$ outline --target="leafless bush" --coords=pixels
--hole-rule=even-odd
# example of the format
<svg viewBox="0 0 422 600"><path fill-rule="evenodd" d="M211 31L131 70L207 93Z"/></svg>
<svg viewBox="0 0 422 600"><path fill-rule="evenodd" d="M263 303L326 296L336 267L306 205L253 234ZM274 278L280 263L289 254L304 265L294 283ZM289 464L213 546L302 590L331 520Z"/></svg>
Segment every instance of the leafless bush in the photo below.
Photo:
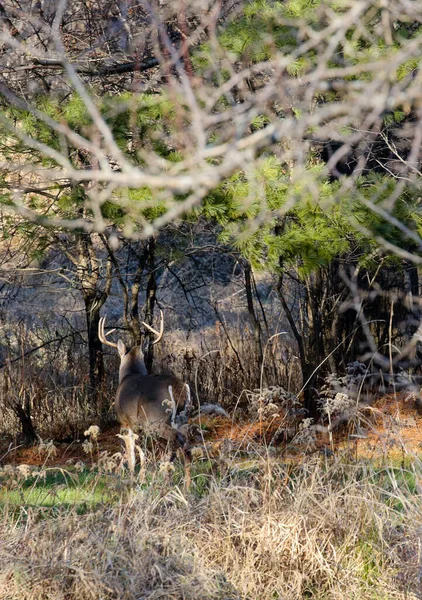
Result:
<svg viewBox="0 0 422 600"><path fill-rule="evenodd" d="M253 392L246 392L248 401L249 415L261 419L265 419L278 417L285 413L293 410L299 407L300 403L296 395L279 386L273 386L260 390L256 390Z"/></svg>
<svg viewBox="0 0 422 600"><path fill-rule="evenodd" d="M366 380L370 380L367 366L356 361L347 366L347 373L343 376L339 376L333 373L329 374L325 379L323 384L318 391L319 401L321 409L321 414L328 418L331 427L335 424L348 421L357 415L360 407L360 401L362 397L362 390Z"/></svg>
<svg viewBox="0 0 422 600"><path fill-rule="evenodd" d="M84 345L69 340L57 346L51 344L30 355L6 364L0 384L0 435L6 433L9 437L20 434L21 426L19 415L14 408L17 404L31 419L37 434L44 439L62 439L69 436L79 437L90 422L99 418L103 421L114 418L112 406L117 385L118 366L116 357L111 354L105 356L107 377L100 397L101 401L99 406L90 405L88 398L88 375L87 350ZM229 327L230 340L221 334L221 329L204 329L187 339L185 333L180 330L170 331L163 340L154 365L155 372L170 371L187 381L201 402L217 402L230 411L237 405L239 410L236 416L255 414L254 400L243 391L259 387L262 374L262 365L250 332ZM288 367L276 357L280 349L276 347L275 353L268 356L265 373L269 385L282 386L293 391L300 387L300 377L296 361ZM23 355L34 341L29 332L25 337L26 343L22 347ZM291 392L286 392L287 396L292 397Z"/></svg>
<svg viewBox="0 0 422 600"><path fill-rule="evenodd" d="M27 331L21 346L21 356L16 357L16 348L5 357L0 382L0 435L5 433L9 436L21 434L22 419L30 419L38 435L42 438L52 438L59 439L82 432L88 421L100 413L107 415L113 398L105 383L102 398L102 406L90 406L87 393L88 379L86 348L81 344L71 340L62 340L57 343L46 345L34 351L30 349L39 346L39 336L55 340L54 335L47 331Z"/></svg>
<svg viewBox="0 0 422 600"><path fill-rule="evenodd" d="M201 401L217 402L229 410L237 406L243 415L250 414L249 397L245 391L255 389L261 385L264 371L267 386L284 386L287 395L299 390L301 381L299 366L296 361L283 362L281 358L282 348L277 346L267 356L263 366L253 340L252 333L239 327L229 327L225 334L218 323L215 328L204 329L187 339L182 332L171 332L163 342L157 362L157 370L170 369L189 383Z"/></svg>

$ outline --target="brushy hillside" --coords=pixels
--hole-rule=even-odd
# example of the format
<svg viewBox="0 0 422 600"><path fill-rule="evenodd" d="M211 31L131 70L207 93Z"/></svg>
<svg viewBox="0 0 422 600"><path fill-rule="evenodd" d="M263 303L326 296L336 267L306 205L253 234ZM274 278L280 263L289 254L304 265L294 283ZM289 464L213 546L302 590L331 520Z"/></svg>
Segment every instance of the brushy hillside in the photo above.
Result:
<svg viewBox="0 0 422 600"><path fill-rule="evenodd" d="M420 490L421 466L415 457L406 467L373 466L367 461L352 461L346 453L326 458L322 453L288 464L276 452L257 446L237 457L222 453L215 459L204 458L193 461L191 490L183 488L183 470L150 459L131 489L121 468L121 455L100 454L96 465L89 470L81 464L65 468L34 468L7 465L2 471L0 538L0 598L9 600L166 599L222 599L298 600L303 598L328 599L420 599L420 537L422 518Z"/></svg>

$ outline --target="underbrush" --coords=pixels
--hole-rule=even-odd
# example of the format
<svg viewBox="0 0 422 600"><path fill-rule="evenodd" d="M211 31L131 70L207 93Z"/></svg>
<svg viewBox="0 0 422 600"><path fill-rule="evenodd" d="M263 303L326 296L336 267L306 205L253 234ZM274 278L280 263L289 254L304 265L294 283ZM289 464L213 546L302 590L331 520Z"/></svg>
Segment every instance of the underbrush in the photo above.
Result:
<svg viewBox="0 0 422 600"><path fill-rule="evenodd" d="M87 347L73 329L64 329L56 341L57 332L46 327L36 331L28 330L22 325L19 335L9 349L0 343L5 355L0 383L0 436L9 442L12 437L16 440L23 436L27 442L33 443L36 437L60 440L80 438L88 423L113 421L113 405L118 376L119 362L117 353L105 351L104 358L106 376L100 393L90 398ZM203 402L219 403L227 410L247 411L249 407L248 397L244 390L262 389L262 382L266 381L266 386L276 385L292 392L301 388L300 371L292 349L285 339L274 337L266 346L264 368L251 331L244 327L225 327L224 333L217 327L201 330L187 337L181 330L168 331L156 353L154 372L171 372L188 383L193 393Z"/></svg>
<svg viewBox="0 0 422 600"><path fill-rule="evenodd" d="M215 599L298 600L303 598L328 599L383 599L420 597L419 567L422 520L420 488L421 467L417 461L406 470L395 467L378 469L365 462L353 463L339 456L329 459L319 456L294 465L283 464L280 456L256 447L240 459L224 456L211 460L197 460L192 466L192 484L189 491L183 489L184 473L180 464L174 471L165 463L150 462L132 487L124 471L110 472L105 469L49 470L45 476L33 470L14 475L11 468L1 474L4 489L1 497L0 536L0 597L8 600L163 599ZM47 491L62 486L52 494L54 502L41 502ZM37 501L36 490L44 491ZM22 490L19 504L16 490Z"/></svg>

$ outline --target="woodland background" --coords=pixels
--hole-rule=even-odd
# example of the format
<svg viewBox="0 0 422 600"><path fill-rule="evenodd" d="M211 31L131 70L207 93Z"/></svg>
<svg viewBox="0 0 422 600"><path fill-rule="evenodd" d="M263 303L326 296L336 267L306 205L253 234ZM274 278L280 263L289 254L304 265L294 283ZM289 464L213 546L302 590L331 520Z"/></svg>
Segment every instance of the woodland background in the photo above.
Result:
<svg viewBox="0 0 422 600"><path fill-rule="evenodd" d="M362 416L385 393L411 407L416 420L420 409L422 213L421 204L422 77L420 68L422 7L416 2L288 0L138 1L12 1L0 2L0 441L0 460L8 461L14 444L76 443L91 422L106 429L114 424L112 406L119 361L98 340L98 324L101 314L126 342L138 345L146 335L140 321L154 324L160 307L165 314L166 334L160 346L149 346L145 361L152 372L172 371L189 383L200 401L219 402L237 423L267 423L271 434L254 446L235 450L255 453L252 471L240 475L230 460L209 475L226 507L233 492L254 522L260 493L264 512L274 508L272 524L247 538L248 525L238 540L245 552L244 570L230 570L237 537L230 529L231 552L209 551L204 564L172 561L180 541L154 553L170 556L168 581L161 573L156 587L138 578L136 555L155 564L143 546L125 556L130 583L114 572L93 575L85 564L82 587L72 588L73 597L86 598L101 582L103 597L335 598L352 589L355 598L419 597L419 458L412 454L410 476L403 461L398 475L389 471L388 495L379 475L347 462L318 468L313 483L307 458L294 475L278 461L268 481L288 481L277 497L266 497L268 457L293 443L305 456L320 432L328 437L322 452L336 456L335 434L363 438L375 423ZM208 502L210 528L224 528L213 520L211 484L203 491L198 473L195 502L158 489L167 504L157 522L167 528L183 503ZM322 496L333 503L327 510L327 543L322 551L314 513L300 510ZM21 583L5 569L9 598L35 593L35 583ZM297 523L298 556L277 527ZM346 502L345 519L355 524L342 534L330 519ZM123 511L144 510L151 497L131 495ZM348 484L365 502L365 513L342 494ZM20 538L18 533L6 555L13 572ZM13 489L22 484L20 470L3 474ZM347 560L357 556L338 577L336 551ZM205 535L204 522L192 521L194 541ZM133 535L151 535L135 519ZM109 522L116 523L115 503L109 504ZM51 597L60 597L51 573ZM194 592L200 571L208 575ZM34 549L41 533L33 524ZM380 509L386 520L374 524ZM158 493L152 484L143 495ZM292 516L292 497L298 509Z"/></svg>

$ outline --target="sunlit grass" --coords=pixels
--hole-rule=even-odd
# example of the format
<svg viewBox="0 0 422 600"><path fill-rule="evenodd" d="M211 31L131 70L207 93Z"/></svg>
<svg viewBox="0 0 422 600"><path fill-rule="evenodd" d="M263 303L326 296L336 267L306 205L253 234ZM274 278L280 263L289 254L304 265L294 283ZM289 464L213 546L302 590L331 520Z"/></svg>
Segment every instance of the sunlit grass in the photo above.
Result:
<svg viewBox="0 0 422 600"><path fill-rule="evenodd" d="M80 505L86 507L94 507L99 504L112 501L115 496L113 489L110 485L110 476L106 477L90 471L79 472L57 468L49 468L12 485L0 477L0 509L6 505L13 506L36 507L74 507Z"/></svg>
<svg viewBox="0 0 422 600"><path fill-rule="evenodd" d="M106 600L121 597L147 597L152 589L166 589L167 597L198 599L223 599L297 600L301 598L414 599L413 588L418 565L418 537L421 526L420 463L416 461L405 469L397 465L373 465L367 460L347 460L346 456L326 457L318 454L292 463L285 463L280 455L254 449L246 455L227 454L211 459L207 456L194 460L191 470L192 485L186 490L184 463L177 460L172 468L163 468L163 461L148 460L144 471L138 469L132 482L126 469L106 473L93 466L78 470L74 468L48 468L32 471L12 469L0 476L0 539L7 540L4 549L0 543L0 585L9 585L10 597L52 600L57 597L57 585L73 585L68 598L86 598L94 588ZM22 579L16 569L17 564L32 576ZM70 568L71 573L83 573L83 578L66 578Z"/></svg>

